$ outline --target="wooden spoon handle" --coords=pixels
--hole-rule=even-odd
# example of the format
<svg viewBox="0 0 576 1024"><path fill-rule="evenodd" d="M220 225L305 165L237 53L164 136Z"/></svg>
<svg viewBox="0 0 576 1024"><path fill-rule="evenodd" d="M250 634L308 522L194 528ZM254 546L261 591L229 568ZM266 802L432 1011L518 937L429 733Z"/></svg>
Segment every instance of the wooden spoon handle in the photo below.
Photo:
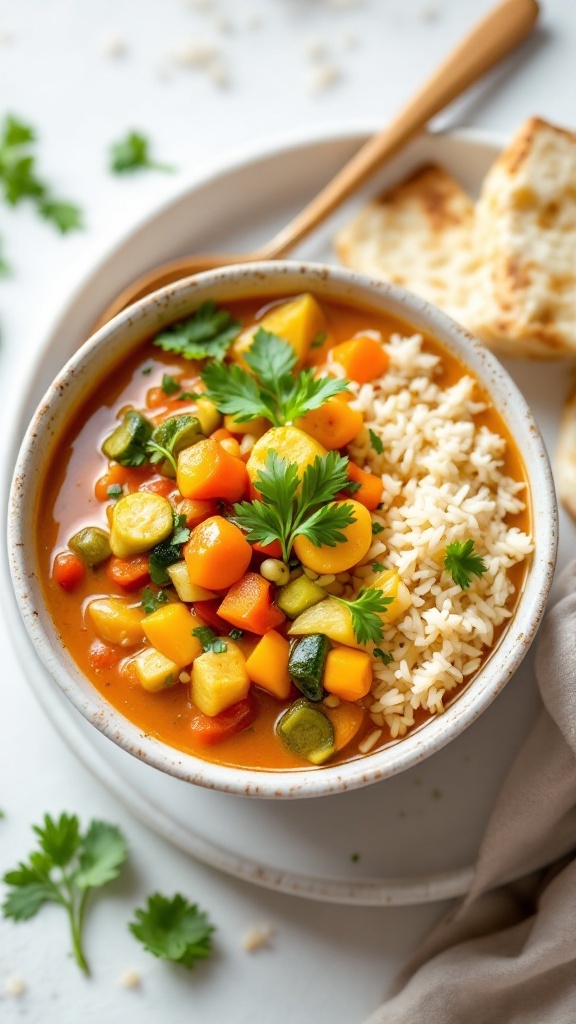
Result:
<svg viewBox="0 0 576 1024"><path fill-rule="evenodd" d="M470 32L421 87L390 125L367 141L345 166L299 215L258 252L262 258L275 258L283 255L305 237L328 216L379 167L427 123L435 115L490 69L529 34L537 19L539 10L536 0L502 0Z"/></svg>

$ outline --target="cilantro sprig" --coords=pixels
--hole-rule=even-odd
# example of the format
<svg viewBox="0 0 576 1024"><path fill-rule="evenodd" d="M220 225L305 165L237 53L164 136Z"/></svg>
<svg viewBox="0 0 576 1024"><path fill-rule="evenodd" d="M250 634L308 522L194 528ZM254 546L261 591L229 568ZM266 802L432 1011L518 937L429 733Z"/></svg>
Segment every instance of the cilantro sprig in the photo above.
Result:
<svg viewBox="0 0 576 1024"><path fill-rule="evenodd" d="M221 412L233 415L239 423L262 416L276 427L291 423L309 411L319 408L331 397L346 390L348 382L327 376L316 378L314 367L294 373L297 360L293 347L275 334L259 328L249 349L243 356L252 374L236 364L227 365L211 362L202 370L201 377L206 387L205 397L214 403Z"/></svg>
<svg viewBox="0 0 576 1024"><path fill-rule="evenodd" d="M333 597L334 600L348 608L351 615L354 632L358 643L365 644L372 642L377 643L382 640L384 633L382 621L380 617L392 601L393 597L386 597L378 590L373 588L361 589L354 600L348 600L338 597Z"/></svg>
<svg viewBox="0 0 576 1024"><path fill-rule="evenodd" d="M149 569L151 580L159 586L163 586L171 582L167 569L172 565L181 560L181 547L190 537L191 530L186 526L186 515L174 512L174 528L171 537L155 546L150 552L149 561Z"/></svg>
<svg viewBox="0 0 576 1024"><path fill-rule="evenodd" d="M463 589L468 589L472 581L471 576L480 577L489 570L482 557L474 551L474 543L472 539L464 541L455 541L447 546L444 562L444 567L451 575L455 583Z"/></svg>
<svg viewBox="0 0 576 1024"><path fill-rule="evenodd" d="M206 359L223 360L241 328L240 322L235 320L228 310L219 308L213 300L207 300L189 317L167 328L156 336L153 343L165 351L177 354L188 360L201 360Z"/></svg>
<svg viewBox="0 0 576 1024"><path fill-rule="evenodd" d="M146 169L156 170L168 173L173 173L175 168L169 165L152 160L150 153L150 142L143 134L137 131L129 131L126 137L111 145L109 152L109 169L114 173L118 174L131 173L137 170Z"/></svg>
<svg viewBox="0 0 576 1024"><path fill-rule="evenodd" d="M21 862L16 869L7 872L3 879L10 891L2 907L4 917L20 922L32 918L46 902L56 903L65 910L69 920L74 958L85 974L89 972L82 941L87 898L90 890L101 887L116 878L127 856L127 849L123 836L116 826L100 821L92 820L85 833L80 832L79 818L62 813L57 820L46 814L42 825L33 827L39 842L39 848L31 853L27 862Z"/></svg>
<svg viewBox="0 0 576 1024"><path fill-rule="evenodd" d="M212 652L218 654L224 653L227 649L227 645L224 639L217 637L210 627L205 626L201 626L193 629L191 634L197 637L201 644L203 652Z"/></svg>
<svg viewBox="0 0 576 1024"><path fill-rule="evenodd" d="M169 601L168 594L162 589L155 591L149 587L145 587L142 592L141 597L141 606L147 615L152 614Z"/></svg>
<svg viewBox="0 0 576 1024"><path fill-rule="evenodd" d="M355 521L353 506L347 503L329 504L346 484L348 459L331 450L326 456L317 456L312 464L307 466L300 481L298 464L285 461L272 450L268 453L264 467L253 482L262 499L234 504L234 522L247 532L247 539L250 543L269 544L276 540L281 544L283 561L288 561L295 538L300 535L307 536L315 546L327 545L333 547L347 539L341 531Z"/></svg>
<svg viewBox="0 0 576 1024"><path fill-rule="evenodd" d="M149 897L146 906L135 911L135 920L129 924L130 931L143 944L144 948L158 958L182 964L190 970L198 960L206 959L212 953L212 935L215 929L204 912L200 910L196 904L190 904L180 893L168 898L158 892Z"/></svg>

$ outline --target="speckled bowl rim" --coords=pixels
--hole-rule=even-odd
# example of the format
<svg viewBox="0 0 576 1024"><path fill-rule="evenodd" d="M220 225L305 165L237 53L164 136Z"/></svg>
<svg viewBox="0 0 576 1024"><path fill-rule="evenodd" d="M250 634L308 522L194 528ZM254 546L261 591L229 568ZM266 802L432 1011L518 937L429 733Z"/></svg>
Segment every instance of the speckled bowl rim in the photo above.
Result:
<svg viewBox="0 0 576 1024"><path fill-rule="evenodd" d="M169 285L120 314L91 337L64 366L41 401L22 442L10 493L8 515L8 554L16 600L27 631L44 666L66 696L91 724L135 757L182 780L228 793L268 798L299 798L329 795L381 781L418 764L459 735L491 704L521 663L534 638L545 607L554 572L557 541L557 508L550 466L542 438L523 396L501 365L476 339L442 312L406 290L335 266L297 261L277 261L230 266ZM391 315L434 336L473 371L512 431L524 463L531 494L535 549L516 611L497 647L474 678L447 707L446 711L398 742L341 765L276 771L235 768L200 760L151 737L115 710L87 680L65 649L46 608L36 573L35 552L28 542L33 533L38 481L47 454L83 398L120 360L158 329L189 314L201 301L209 297L222 302L242 297L290 295L308 289L323 297L364 305Z"/></svg>

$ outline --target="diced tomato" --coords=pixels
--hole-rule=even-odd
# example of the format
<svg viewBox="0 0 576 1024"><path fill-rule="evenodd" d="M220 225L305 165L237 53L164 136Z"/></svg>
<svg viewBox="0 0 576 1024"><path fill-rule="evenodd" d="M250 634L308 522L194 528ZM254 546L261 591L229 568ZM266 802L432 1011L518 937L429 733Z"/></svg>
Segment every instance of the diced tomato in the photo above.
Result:
<svg viewBox="0 0 576 1024"><path fill-rule="evenodd" d="M284 613L272 603L272 585L257 573L248 572L237 582L232 585L218 609L219 616L235 627L261 635L283 623L285 619Z"/></svg>
<svg viewBox="0 0 576 1024"><path fill-rule="evenodd" d="M113 582L129 591L136 589L149 581L149 560L148 555L136 555L129 557L120 557L112 556L107 565L107 576Z"/></svg>
<svg viewBox="0 0 576 1024"><path fill-rule="evenodd" d="M204 601L198 601L194 602L194 609L197 615L218 634L228 634L230 627L229 623L218 616L218 609L221 603L220 599L211 599Z"/></svg>
<svg viewBox="0 0 576 1024"><path fill-rule="evenodd" d="M154 493L164 497L166 497L174 491L174 481L166 477L158 476L142 482L137 490Z"/></svg>
<svg viewBox="0 0 576 1024"><path fill-rule="evenodd" d="M208 746L216 744L242 731L251 725L256 716L256 709L255 702L247 697L214 716L210 717L196 710L189 726L195 738L200 744Z"/></svg>
<svg viewBox="0 0 576 1024"><path fill-rule="evenodd" d="M56 556L53 565L53 578L61 587L67 591L73 591L84 580L86 573L86 568L81 558L73 552L62 552Z"/></svg>
<svg viewBox="0 0 576 1024"><path fill-rule="evenodd" d="M116 666L124 654L113 647L105 643L98 639L94 639L91 644L89 651L89 662L91 666L95 671L100 672L108 670Z"/></svg>
<svg viewBox="0 0 576 1024"><path fill-rule="evenodd" d="M267 558L282 559L282 548L279 540L275 540L269 544L263 545L256 543L252 544L253 551L263 555Z"/></svg>

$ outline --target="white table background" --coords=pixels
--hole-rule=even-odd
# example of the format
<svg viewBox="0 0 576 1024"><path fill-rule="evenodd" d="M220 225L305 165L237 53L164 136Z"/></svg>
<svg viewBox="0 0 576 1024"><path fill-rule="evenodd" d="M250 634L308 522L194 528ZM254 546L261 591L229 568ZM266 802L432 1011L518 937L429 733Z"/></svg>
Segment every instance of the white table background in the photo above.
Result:
<svg viewBox="0 0 576 1024"><path fill-rule="evenodd" d="M71 287L138 218L173 194L204 165L257 140L300 130L387 120L458 37L490 5L484 0L371 0L337 5L319 0L216 0L212 3L165 0L0 0L0 117L10 111L39 129L39 167L58 195L78 202L85 209L86 231L61 238L24 206L12 212L0 207L0 236L14 273L0 284L0 382L5 404ZM257 889L197 864L139 825L77 762L34 702L0 615L1 698L0 739L0 872L9 869L33 847L30 827L46 812L77 812L85 823L94 816L119 823L130 844L130 861L121 878L95 899L87 918L86 951L94 973L86 980L71 960L66 922L60 908L47 907L30 923L0 922L0 1018L4 1024L27 1020L33 1024L121 1024L130 1013L146 1024L168 1017L173 1024L193 1020L208 1024L353 1024L372 1010L399 966L446 907L363 909L318 904ZM537 113L567 125L575 124L576 3L572 0L546 0L540 28L513 58L440 120L443 125L470 125L509 133L528 114ZM217 926L214 958L189 972L146 955L125 928L133 910L153 891L180 892L206 909ZM178 167L177 175L146 173L118 178L106 172L106 148L133 127L151 138L155 156ZM229 87L217 87L203 70L178 66L170 55L195 42L213 42L222 53ZM240 945L244 933L259 922L274 927L271 946L249 955ZM311 90L318 66L336 67L340 80L320 92ZM120 974L131 966L142 974L140 987L129 991L119 985ZM125 41L126 55L113 59L107 52L112 39ZM22 996L8 994L16 975L26 984ZM318 63L309 54L322 43L327 55Z"/></svg>

